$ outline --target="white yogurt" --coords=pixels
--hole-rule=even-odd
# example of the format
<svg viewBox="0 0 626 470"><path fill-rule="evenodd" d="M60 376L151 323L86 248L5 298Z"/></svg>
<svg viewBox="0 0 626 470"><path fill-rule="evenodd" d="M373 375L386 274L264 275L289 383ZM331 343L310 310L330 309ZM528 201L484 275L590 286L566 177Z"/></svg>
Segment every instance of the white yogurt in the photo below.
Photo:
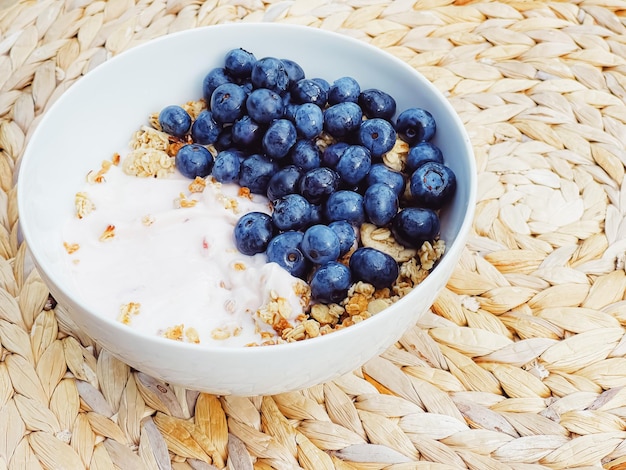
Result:
<svg viewBox="0 0 626 470"><path fill-rule="evenodd" d="M257 311L269 303L271 295L285 299L291 311L286 321L295 326L304 310L303 301L293 288L302 282L274 263L267 263L264 254L249 256L241 254L235 246L233 231L239 216L251 211L271 212L267 199L256 194L250 198L238 196L239 185L208 183L203 193L189 193L190 180L176 172L167 178L142 178L126 175L119 167L112 167L105 175L106 182L86 185L80 190L86 193L95 206L94 210L83 218L74 217L65 224L63 238L68 245L77 244L78 249L67 256L67 263L77 290L91 307L117 320L123 305L131 303L139 304L139 313L130 315L128 326L149 334L160 335L173 326L182 325L187 332L194 328L202 344L237 346L261 343L270 336L277 336L272 326L260 320ZM192 207L177 207L175 202L181 193L198 202ZM114 226L114 236L104 242L100 238L108 225ZM225 207L225 200L236 200L237 211Z"/></svg>

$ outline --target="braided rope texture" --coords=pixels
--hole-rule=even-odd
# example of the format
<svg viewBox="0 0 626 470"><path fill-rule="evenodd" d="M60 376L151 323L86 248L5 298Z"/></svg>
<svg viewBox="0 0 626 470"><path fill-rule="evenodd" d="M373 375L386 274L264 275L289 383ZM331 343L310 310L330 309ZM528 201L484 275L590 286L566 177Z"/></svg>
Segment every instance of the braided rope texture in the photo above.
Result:
<svg viewBox="0 0 626 470"><path fill-rule="evenodd" d="M194 0L52 0L30 1L0 0L0 469L114 468L125 469L499 469L626 468L626 180L626 3L622 0L533 1L373 0L198 1ZM370 43L406 61L430 79L450 100L469 132L478 164L479 192L473 230L456 271L430 311L389 350L343 378L302 391L266 397L214 397L162 383L115 360L78 329L49 295L18 236L15 178L27 139L48 107L80 77L119 52L164 34L208 24L269 21L301 24L336 31Z"/></svg>

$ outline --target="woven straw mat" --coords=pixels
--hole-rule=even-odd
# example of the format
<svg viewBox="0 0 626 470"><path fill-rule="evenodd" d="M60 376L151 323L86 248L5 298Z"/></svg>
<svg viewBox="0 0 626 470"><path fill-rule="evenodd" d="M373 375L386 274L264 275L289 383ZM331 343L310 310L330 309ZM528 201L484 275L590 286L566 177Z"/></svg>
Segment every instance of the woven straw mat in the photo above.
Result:
<svg viewBox="0 0 626 470"><path fill-rule="evenodd" d="M94 1L82 0L0 1L0 469L114 468L203 469L497 469L626 468L626 179L626 4L624 0L525 1L482 2L442 0L259 1L133 0ZM479 193L473 229L459 266L428 314L393 347L348 376L307 390L266 397L216 397L162 384L114 359L77 328L49 295L19 239L14 172L30 135L47 108L80 77L110 57L143 42L171 32L206 25L236 21L294 23L336 31L373 44L411 64L445 93L464 122L474 146L479 174Z"/></svg>

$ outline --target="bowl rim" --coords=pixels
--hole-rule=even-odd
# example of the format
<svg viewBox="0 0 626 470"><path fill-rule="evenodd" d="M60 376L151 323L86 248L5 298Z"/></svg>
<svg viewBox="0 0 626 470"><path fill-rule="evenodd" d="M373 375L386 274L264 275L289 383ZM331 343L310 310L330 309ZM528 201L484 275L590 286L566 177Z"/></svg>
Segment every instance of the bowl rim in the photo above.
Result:
<svg viewBox="0 0 626 470"><path fill-rule="evenodd" d="M300 341L278 344L267 347L251 347L217 346L209 344L194 344L172 340L136 330L95 312L73 296L71 291L61 286L57 286L50 274L55 272L46 258L39 250L31 248L29 241L36 238L27 220L20 215L29 213L25 209L25 201L28 197L24 189L22 169L28 166L32 160L30 143L36 141L43 130L47 121L53 119L55 109L62 106L63 101L73 89L79 88L96 71L111 67L115 67L120 57L126 58L135 54L141 54L144 49L153 47L160 42L168 41L175 37L198 34L202 30L246 29L257 30L259 34L279 29L297 34L305 30L310 34L331 37L380 56L409 72L430 92L439 96L441 104L454 122L463 137L463 146L468 157L468 165L470 177L467 181L469 198L465 203L465 214L456 236L451 244L447 245L443 257L434 269L444 269L440 266L454 262L451 256L445 256L452 251L458 252L464 248L473 220L477 195L477 171L473 148L465 127L449 100L428 80L419 71L397 57L363 40L341 33L309 26L281 23L250 23L240 22L203 26L175 32L151 39L123 51L108 59L91 70L65 90L44 113L36 128L30 137L19 163L17 178L17 191L18 225L36 266L63 293L74 300L82 310L104 322L115 331L119 331L134 338L164 346L173 351L195 352L205 354L227 354L231 356L267 355L282 354L286 350L317 348L329 342L340 342L344 336L357 334L362 327L360 323L331 333ZM410 300L416 289L433 288L434 279L431 273L414 290L364 322L373 327L380 322L387 321L394 311Z"/></svg>

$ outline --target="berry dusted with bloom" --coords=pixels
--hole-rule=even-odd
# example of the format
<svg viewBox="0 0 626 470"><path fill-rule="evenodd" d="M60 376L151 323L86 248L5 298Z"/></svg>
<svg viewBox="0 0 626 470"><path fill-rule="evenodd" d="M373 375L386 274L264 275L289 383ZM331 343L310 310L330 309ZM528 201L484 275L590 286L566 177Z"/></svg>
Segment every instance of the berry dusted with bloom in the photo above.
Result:
<svg viewBox="0 0 626 470"><path fill-rule="evenodd" d="M436 209L440 209L452 199L456 190L456 178L454 172L446 165L436 162L431 161L423 164L414 171L410 178L409 185L411 197L416 205Z"/></svg>
<svg viewBox="0 0 626 470"><path fill-rule="evenodd" d="M311 103L316 105L320 108L322 108L326 105L328 96L327 90L318 81L311 79L301 79L291 89L292 100L298 104Z"/></svg>
<svg viewBox="0 0 626 470"><path fill-rule="evenodd" d="M211 173L215 180L221 183L237 183L239 180L240 169L243 158L243 154L241 152L234 150L226 150L218 153L215 158L215 162Z"/></svg>
<svg viewBox="0 0 626 470"><path fill-rule="evenodd" d="M362 195L353 191L347 190L338 190L329 196L325 204L324 216L329 222L343 220L355 226L359 226L363 223L365 219Z"/></svg>
<svg viewBox="0 0 626 470"><path fill-rule="evenodd" d="M310 281L311 295L314 300L318 302L329 303L336 303L341 302L345 298L352 283L350 269L345 265L335 261L332 261L319 267L314 273Z"/></svg>
<svg viewBox="0 0 626 470"><path fill-rule="evenodd" d="M249 188L250 192L257 194L266 194L268 183L270 179L278 170L278 164L265 156L258 154L254 154L245 158L241 164L239 185Z"/></svg>
<svg viewBox="0 0 626 470"><path fill-rule="evenodd" d="M366 178L366 182L369 187L377 183L382 183L388 185L399 198L404 192L406 184L404 175L401 172L393 170L382 163L377 163L372 165Z"/></svg>
<svg viewBox="0 0 626 470"><path fill-rule="evenodd" d="M231 124L241 117L242 117L246 109L246 102L248 95L241 86L233 83L227 83L221 85L216 88L211 96L210 104L210 108L216 121L222 124Z"/></svg>
<svg viewBox="0 0 626 470"><path fill-rule="evenodd" d="M358 103L358 101L361 90L358 81L352 77L347 76L336 79L330 87L328 94L328 104L333 105L338 103L349 102Z"/></svg>
<svg viewBox="0 0 626 470"><path fill-rule="evenodd" d="M339 177L336 172L329 168L325 167L314 168L306 172L302 177L299 183L299 191L306 199L315 204L321 203L337 190L339 183Z"/></svg>
<svg viewBox="0 0 626 470"><path fill-rule="evenodd" d="M290 162L295 165L303 171L308 171L320 167L321 159L319 149L315 143L307 139L299 139L291 149L289 153Z"/></svg>
<svg viewBox="0 0 626 470"><path fill-rule="evenodd" d="M443 164L444 160L441 150L434 144L430 142L420 142L410 148L406 160L406 168L407 172L411 173L417 169L418 167L427 162L435 162Z"/></svg>
<svg viewBox="0 0 626 470"><path fill-rule="evenodd" d="M409 248L419 248L424 242L434 240L438 237L440 228L440 222L437 213L431 209L416 207L407 207L398 212L392 221L392 232L396 241Z"/></svg>
<svg viewBox="0 0 626 470"><path fill-rule="evenodd" d="M224 62L224 69L232 76L241 79L250 77L253 65L256 61L256 57L252 53L247 51L242 48L231 49L226 55Z"/></svg>
<svg viewBox="0 0 626 470"><path fill-rule="evenodd" d="M373 157L380 157L392 149L396 142L397 134L392 124L387 120L379 118L372 118L364 121L361 125L358 131L358 137L359 143L368 149Z"/></svg>
<svg viewBox="0 0 626 470"><path fill-rule="evenodd" d="M233 124L231 132L233 142L238 148L247 150L256 148L261 142L262 137L264 133L264 128L251 117L248 115L244 115Z"/></svg>
<svg viewBox="0 0 626 470"><path fill-rule="evenodd" d="M281 96L275 91L265 88L259 88L252 91L248 96L246 103L246 109L250 117L259 124L269 124L274 120L282 117L284 109L284 102Z"/></svg>
<svg viewBox="0 0 626 470"><path fill-rule="evenodd" d="M185 144L178 151L175 158L175 164L181 174L188 178L193 179L197 177L205 177L210 174L214 164L214 157L206 147L198 144Z"/></svg>
<svg viewBox="0 0 626 470"><path fill-rule="evenodd" d="M287 231L273 237L267 246L266 253L268 262L274 262L286 270L293 276L303 279L305 279L310 267L307 259L304 255L301 249L301 242L303 238L303 233L299 231Z"/></svg>
<svg viewBox="0 0 626 470"><path fill-rule="evenodd" d="M210 70L204 78L202 85L202 89L203 97L206 103L210 103L211 96L216 88L221 85L227 83L233 83L234 81L233 77L227 72L225 68L221 67L217 67Z"/></svg>
<svg viewBox="0 0 626 470"><path fill-rule="evenodd" d="M351 224L344 220L340 220L332 222L328 225L337 235L339 239L340 247L340 251L339 256L342 256L349 252L356 245L357 241L357 233L355 229Z"/></svg>
<svg viewBox="0 0 626 470"><path fill-rule="evenodd" d="M301 248L305 256L312 262L318 265L337 260L340 253L340 242L336 233L329 226L322 224L317 224L306 229L301 244Z"/></svg>
<svg viewBox="0 0 626 470"><path fill-rule="evenodd" d="M296 142L297 138L296 128L291 121L284 119L277 119L271 123L262 138L262 147L266 155L270 158L277 159L281 159L287 156L289 152Z"/></svg>
<svg viewBox="0 0 626 470"><path fill-rule="evenodd" d="M363 204L365 213L368 220L372 223L380 227L385 226L389 224L398 211L399 205L398 197L391 187L383 183L377 183L368 187L365 192L363 198Z"/></svg>
<svg viewBox="0 0 626 470"><path fill-rule="evenodd" d="M288 73L284 62L279 59L272 57L264 57L256 61L253 66L251 72L251 79L252 83L255 88L266 88L281 93L287 91L290 81Z"/></svg>
<svg viewBox="0 0 626 470"><path fill-rule="evenodd" d="M349 147L350 144L341 141L332 144L325 148L322 154L322 165L334 169L336 168L337 163L345 150Z"/></svg>
<svg viewBox="0 0 626 470"><path fill-rule="evenodd" d="M272 202L273 208L272 219L275 226L279 231L296 230L300 230L305 228L309 224L311 209L310 203L302 196L298 194L288 194L277 199Z"/></svg>
<svg viewBox="0 0 626 470"><path fill-rule="evenodd" d="M358 185L367 175L371 167L371 156L370 152L366 147L359 145L351 145L344 151L338 161L335 169L344 183L351 186Z"/></svg>
<svg viewBox="0 0 626 470"><path fill-rule="evenodd" d="M181 106L175 105L170 105L162 109L158 117L159 124L164 132L180 138L184 137L190 129L192 122L190 115Z"/></svg>
<svg viewBox="0 0 626 470"><path fill-rule="evenodd" d="M399 274L399 270L397 262L389 255L372 247L360 247L351 255L349 263L350 269L353 279L362 281L370 284L379 289L391 286L395 281Z"/></svg>
<svg viewBox="0 0 626 470"><path fill-rule="evenodd" d="M324 113L324 130L334 137L339 138L346 136L357 130L360 126L362 121L362 111L358 104L351 102L341 102L326 109Z"/></svg>
<svg viewBox="0 0 626 470"><path fill-rule="evenodd" d="M268 183L266 192L267 198L271 201L293 193L297 193L302 172L296 165L287 165L272 175Z"/></svg>
<svg viewBox="0 0 626 470"><path fill-rule="evenodd" d="M296 62L290 59L285 59L281 59L287 74L289 81L287 87L288 90L292 88L299 81L305 78L305 73L301 66Z"/></svg>
<svg viewBox="0 0 626 470"><path fill-rule="evenodd" d="M247 213L240 218L235 226L234 233L235 241L237 249L242 253L246 255L253 255L264 252L274 235L274 228L270 215L256 211Z"/></svg>
<svg viewBox="0 0 626 470"><path fill-rule="evenodd" d="M365 116L369 118L382 118L390 121L396 112L396 102L394 98L385 92L378 89L368 89L361 92L358 99L358 103L361 107Z"/></svg>
<svg viewBox="0 0 626 470"><path fill-rule="evenodd" d="M436 121L430 112L422 108L409 108L401 112L397 118L395 127L398 134L401 138L411 146L423 141L430 141L436 132Z"/></svg>
<svg viewBox="0 0 626 470"><path fill-rule="evenodd" d="M191 127L191 136L194 142L203 145L207 145L215 143L218 139L222 128L215 120L211 111L207 110L202 110L196 118Z"/></svg>
<svg viewBox="0 0 626 470"><path fill-rule="evenodd" d="M297 106L294 111L293 119L298 135L307 139L312 139L318 136L323 131L324 119L323 111L316 104L310 103L304 103L304 104Z"/></svg>

